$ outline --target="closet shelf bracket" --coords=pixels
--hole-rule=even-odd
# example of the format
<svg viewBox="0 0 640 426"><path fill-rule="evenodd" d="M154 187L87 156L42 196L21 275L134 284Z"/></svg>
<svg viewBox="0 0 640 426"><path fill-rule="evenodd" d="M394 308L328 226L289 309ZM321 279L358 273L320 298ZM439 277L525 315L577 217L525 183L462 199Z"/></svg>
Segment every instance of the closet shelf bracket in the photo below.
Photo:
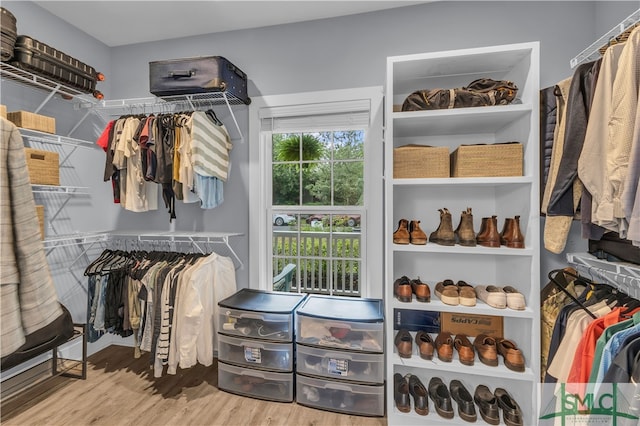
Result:
<svg viewBox="0 0 640 426"><path fill-rule="evenodd" d="M635 298L640 298L640 265L623 262L610 262L596 257L588 253L569 253L566 255L568 263L582 273L590 276L595 280L600 280L617 288L621 291Z"/></svg>
<svg viewBox="0 0 640 426"><path fill-rule="evenodd" d="M600 49L606 46L617 37L640 22L640 9L638 9L613 28L603 35L597 40L586 48L570 61L570 65L572 69L581 63L596 60L601 56Z"/></svg>

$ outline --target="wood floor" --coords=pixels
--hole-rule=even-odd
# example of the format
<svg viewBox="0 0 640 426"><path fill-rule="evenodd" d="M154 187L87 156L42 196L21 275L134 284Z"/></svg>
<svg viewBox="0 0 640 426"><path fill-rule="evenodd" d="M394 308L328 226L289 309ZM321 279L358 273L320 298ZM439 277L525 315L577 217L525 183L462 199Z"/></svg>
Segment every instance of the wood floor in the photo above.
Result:
<svg viewBox="0 0 640 426"><path fill-rule="evenodd" d="M155 425L335 425L386 425L386 418L352 416L319 410L292 403L269 402L236 395L217 389L217 365L206 368L199 365L191 369L179 370L177 375L154 379L148 368L148 358L133 359L132 347L111 346L89 357L87 380L56 378L37 389L28 391L2 405L1 420L2 425Z"/></svg>

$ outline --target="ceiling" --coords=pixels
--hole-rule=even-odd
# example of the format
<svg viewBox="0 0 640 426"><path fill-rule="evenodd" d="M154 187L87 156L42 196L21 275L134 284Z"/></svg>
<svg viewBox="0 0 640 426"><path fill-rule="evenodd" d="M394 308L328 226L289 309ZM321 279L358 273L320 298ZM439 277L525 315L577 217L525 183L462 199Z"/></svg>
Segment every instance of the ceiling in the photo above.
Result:
<svg viewBox="0 0 640 426"><path fill-rule="evenodd" d="M212 0L206 1L152 1L99 1L34 1L41 7L111 47L153 41L219 32L261 27L363 13L429 2L430 1L343 1L331 0L247 1L243 0L227 1Z"/></svg>

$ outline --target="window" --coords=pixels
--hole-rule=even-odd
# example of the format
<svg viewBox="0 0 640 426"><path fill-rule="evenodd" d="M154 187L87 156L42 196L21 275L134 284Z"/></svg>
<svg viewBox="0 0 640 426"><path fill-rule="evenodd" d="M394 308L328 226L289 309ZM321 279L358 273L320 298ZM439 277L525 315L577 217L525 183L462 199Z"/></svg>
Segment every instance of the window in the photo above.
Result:
<svg viewBox="0 0 640 426"><path fill-rule="evenodd" d="M382 132L378 113L381 109L381 88L377 95L364 98L348 98L350 91L325 92L254 99L252 103L252 120L256 114L259 127L256 150L261 172L260 179L251 178L253 191L259 197L251 197L251 212L267 212L262 218L257 214L250 220L251 246L259 261L251 266L250 277L257 276L262 289L348 296L373 296L381 291L381 283L372 284L369 277L382 277L382 269L371 276L371 257L382 262L382 237L377 242L377 248L367 248L367 229L382 228L381 202L382 182L372 192L372 166L377 158L381 166ZM377 213L371 215L373 205ZM295 103L305 97L305 102ZM252 230L259 231L257 237Z"/></svg>

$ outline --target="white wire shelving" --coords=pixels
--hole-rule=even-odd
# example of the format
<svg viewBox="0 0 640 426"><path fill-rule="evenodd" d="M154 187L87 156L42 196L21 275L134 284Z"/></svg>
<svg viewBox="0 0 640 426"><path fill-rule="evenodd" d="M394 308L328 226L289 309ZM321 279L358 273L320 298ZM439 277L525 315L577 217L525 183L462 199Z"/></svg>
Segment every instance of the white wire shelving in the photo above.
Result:
<svg viewBox="0 0 640 426"><path fill-rule="evenodd" d="M567 253L567 259L568 263L576 268L578 272L586 276L590 276L594 281L600 281L613 286L632 297L640 299L640 265L626 262L612 262L598 258L588 253Z"/></svg>

